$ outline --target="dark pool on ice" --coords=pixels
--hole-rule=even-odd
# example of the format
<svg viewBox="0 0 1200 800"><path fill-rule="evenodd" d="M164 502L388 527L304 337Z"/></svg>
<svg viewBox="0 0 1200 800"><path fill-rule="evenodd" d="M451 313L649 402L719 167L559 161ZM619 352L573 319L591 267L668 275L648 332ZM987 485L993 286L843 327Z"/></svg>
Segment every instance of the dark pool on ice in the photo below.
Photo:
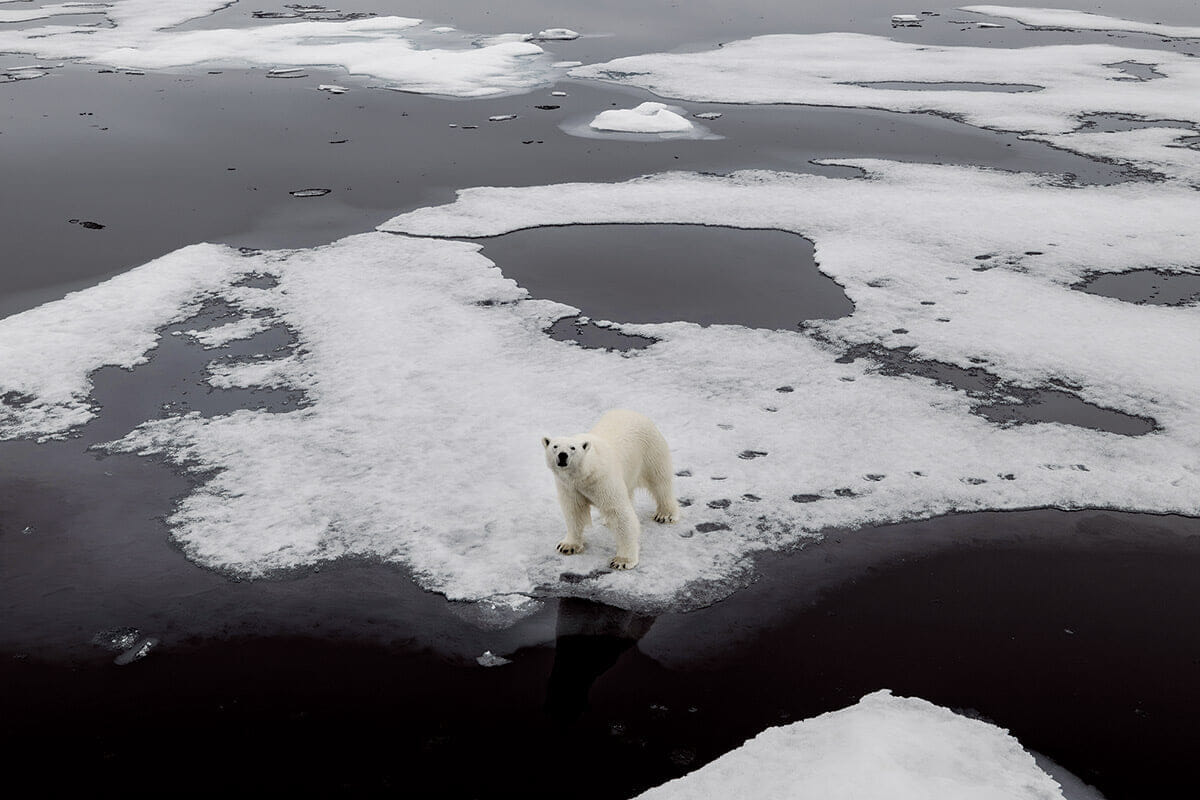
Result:
<svg viewBox="0 0 1200 800"><path fill-rule="evenodd" d="M849 315L854 307L840 286L817 268L811 242L797 235L775 230L745 230L694 225L580 225L535 228L480 240L484 254L535 296L548 298L579 307L587 317L618 322L653 323L683 320L703 324L734 324L752 327L795 329L803 320L834 318Z"/></svg>

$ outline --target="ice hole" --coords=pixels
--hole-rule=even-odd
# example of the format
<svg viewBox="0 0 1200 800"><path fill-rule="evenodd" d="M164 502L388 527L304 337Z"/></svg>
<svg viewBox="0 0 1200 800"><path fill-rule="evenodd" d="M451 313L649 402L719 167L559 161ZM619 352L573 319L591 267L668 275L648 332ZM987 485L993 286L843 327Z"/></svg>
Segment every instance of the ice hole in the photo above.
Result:
<svg viewBox="0 0 1200 800"><path fill-rule="evenodd" d="M533 228L483 240L483 254L535 296L574 305L592 319L639 323L689 321L704 325L735 324L755 328L794 329L802 320L839 318L851 314L853 305L839 285L818 270L811 241L783 231L666 224L601 224Z"/></svg>
<svg viewBox="0 0 1200 800"><path fill-rule="evenodd" d="M1081 291L1137 304L1166 305L1184 305L1200 301L1200 274L1186 273L1169 273L1147 269L1121 273L1096 275L1073 287Z"/></svg>

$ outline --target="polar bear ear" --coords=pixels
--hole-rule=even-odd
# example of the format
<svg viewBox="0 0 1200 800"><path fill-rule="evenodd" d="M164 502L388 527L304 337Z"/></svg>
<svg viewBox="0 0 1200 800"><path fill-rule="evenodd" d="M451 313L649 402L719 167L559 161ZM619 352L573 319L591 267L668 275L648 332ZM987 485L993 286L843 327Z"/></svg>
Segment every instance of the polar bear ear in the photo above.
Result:
<svg viewBox="0 0 1200 800"><path fill-rule="evenodd" d="M586 441L582 443L582 447L583 451L588 449L588 444L590 444Z"/></svg>
<svg viewBox="0 0 1200 800"><path fill-rule="evenodd" d="M548 437L543 436L542 439L543 446L544 448L549 446L550 442L550 438Z"/></svg>

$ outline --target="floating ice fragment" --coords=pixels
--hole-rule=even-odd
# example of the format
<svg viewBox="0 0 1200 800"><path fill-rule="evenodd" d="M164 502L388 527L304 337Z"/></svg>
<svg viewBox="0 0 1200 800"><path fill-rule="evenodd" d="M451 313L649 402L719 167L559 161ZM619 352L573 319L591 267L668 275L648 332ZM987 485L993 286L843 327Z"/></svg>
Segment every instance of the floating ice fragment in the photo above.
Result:
<svg viewBox="0 0 1200 800"><path fill-rule="evenodd" d="M893 27L907 26L912 27L921 26L922 20L920 16L911 14L896 14L891 16L891 23Z"/></svg>
<svg viewBox="0 0 1200 800"><path fill-rule="evenodd" d="M112 651L125 651L132 647L140 638L140 631L134 627L119 627L96 633L91 640L93 644Z"/></svg>
<svg viewBox="0 0 1200 800"><path fill-rule="evenodd" d="M692 115L699 119L710 120L714 120L722 117L724 115L720 112L702 112Z"/></svg>
<svg viewBox="0 0 1200 800"><path fill-rule="evenodd" d="M35 533L35 529L31 526L27 526L22 529L22 534L27 535L31 535Z"/></svg>
<svg viewBox="0 0 1200 800"><path fill-rule="evenodd" d="M555 68L571 68L581 66L583 62L579 61L558 61L552 63L551 66Z"/></svg>
<svg viewBox="0 0 1200 800"><path fill-rule="evenodd" d="M557 97L564 97L568 96L568 93L564 91L552 91L550 95Z"/></svg>
<svg viewBox="0 0 1200 800"><path fill-rule="evenodd" d="M317 87L319 91L325 91L334 94L342 94L346 93L350 90L346 87L330 84L321 84Z"/></svg>
<svg viewBox="0 0 1200 800"><path fill-rule="evenodd" d="M1000 24L984 22L980 22L976 24L978 28L987 29L996 29L1006 27Z"/></svg>
<svg viewBox="0 0 1200 800"><path fill-rule="evenodd" d="M961 7L961 10L997 17L1012 19L1030 27L1075 30L1121 31L1152 34L1156 36L1172 38L1200 38L1200 27L1166 25L1136 21L1073 10L1050 8L1026 8L998 5L973 5Z"/></svg>
<svg viewBox="0 0 1200 800"><path fill-rule="evenodd" d="M1009 732L992 724L959 715L921 699L897 697L886 689L864 696L856 705L781 727L770 728L707 766L638 795L643 800L707 797L783 797L800 800L852 797L867 800L931 797L977 800L1004 797L1054 800L1064 798L1061 788Z"/></svg>
<svg viewBox="0 0 1200 800"><path fill-rule="evenodd" d="M589 127L596 130L635 133L685 133L693 130L693 124L682 116L683 109L656 102L645 102L632 109L618 109L601 112L589 123Z"/></svg>
<svg viewBox="0 0 1200 800"><path fill-rule="evenodd" d="M572 40L579 38L580 34L573 30L566 28L547 28L535 34L528 35L526 39L531 41L552 40L559 40L563 41Z"/></svg>
<svg viewBox="0 0 1200 800"><path fill-rule="evenodd" d="M319 197L330 193L333 190L325 188L309 188L307 189L295 190L288 192L293 196L299 198Z"/></svg>
<svg viewBox="0 0 1200 800"><path fill-rule="evenodd" d="M447 33L454 32L456 29L450 26L440 26L431 29L431 32L436 33Z"/></svg>
<svg viewBox="0 0 1200 800"><path fill-rule="evenodd" d="M489 121L494 122L499 122L512 120L517 118L518 114L502 114L500 115L495 115L488 117Z"/></svg>
<svg viewBox="0 0 1200 800"><path fill-rule="evenodd" d="M145 657L159 642L158 638L150 637L146 637L138 642L115 658L113 663L120 666L128 665Z"/></svg>
<svg viewBox="0 0 1200 800"><path fill-rule="evenodd" d="M493 667L506 665L512 663L511 660L494 654L489 649L475 659L480 666L487 667Z"/></svg>
<svg viewBox="0 0 1200 800"><path fill-rule="evenodd" d="M304 68L298 67L288 67L284 68L273 68L268 71L268 75L274 76L302 72Z"/></svg>

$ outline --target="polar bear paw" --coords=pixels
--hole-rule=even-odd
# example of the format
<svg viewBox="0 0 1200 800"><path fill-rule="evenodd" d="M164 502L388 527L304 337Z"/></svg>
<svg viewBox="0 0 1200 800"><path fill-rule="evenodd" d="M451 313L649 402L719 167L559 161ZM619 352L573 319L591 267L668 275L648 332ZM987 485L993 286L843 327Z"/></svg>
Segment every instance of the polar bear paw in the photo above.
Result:
<svg viewBox="0 0 1200 800"><path fill-rule="evenodd" d="M635 558L615 557L610 562L609 567L614 570L626 570L634 568L638 562Z"/></svg>
<svg viewBox="0 0 1200 800"><path fill-rule="evenodd" d="M557 551L562 554L567 555L572 555L580 553L586 548L583 542L575 542L565 539L557 543Z"/></svg>
<svg viewBox="0 0 1200 800"><path fill-rule="evenodd" d="M678 521L680 516L678 510L670 512L659 511L655 513L654 520L659 523L674 523Z"/></svg>

